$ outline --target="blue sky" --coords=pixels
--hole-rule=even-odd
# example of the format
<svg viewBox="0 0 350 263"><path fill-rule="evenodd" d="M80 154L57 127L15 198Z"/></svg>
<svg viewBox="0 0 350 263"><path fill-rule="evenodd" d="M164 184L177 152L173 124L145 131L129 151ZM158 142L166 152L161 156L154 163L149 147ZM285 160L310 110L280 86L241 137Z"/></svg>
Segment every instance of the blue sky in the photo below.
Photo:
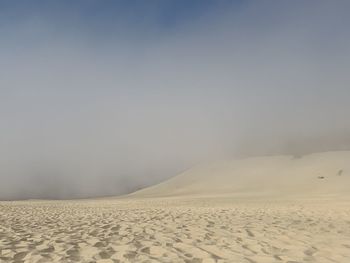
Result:
<svg viewBox="0 0 350 263"><path fill-rule="evenodd" d="M38 17L51 22L57 26L76 26L81 27L91 32L97 33L107 29L113 31L113 27L121 24L130 30L134 30L139 28L151 30L152 27L162 30L170 30L178 26L182 26L187 23L206 13L212 12L216 9L226 6L232 6L239 8L243 1L224 1L202 0L193 0L189 1L181 0L167 0L163 1L159 0L141 1L134 0L128 1L112 1L108 0L104 1L91 0L85 1L78 0L74 1L37 1L0 1L1 21L9 23L20 23L34 17Z"/></svg>
<svg viewBox="0 0 350 263"><path fill-rule="evenodd" d="M99 1L95 0L81 1L41 1L37 0L33 1L0 1L0 31L3 35L4 47L7 43L20 49L25 41L27 47L31 45L37 46L44 45L49 33L52 39L64 39L74 41L78 38L85 41L85 45L100 45L100 49L114 41L122 42L126 45L141 45L145 42L153 42L190 27L206 17L217 16L228 7L233 10L241 7L243 1L232 1L194 0L190 1L178 0L124 1Z"/></svg>

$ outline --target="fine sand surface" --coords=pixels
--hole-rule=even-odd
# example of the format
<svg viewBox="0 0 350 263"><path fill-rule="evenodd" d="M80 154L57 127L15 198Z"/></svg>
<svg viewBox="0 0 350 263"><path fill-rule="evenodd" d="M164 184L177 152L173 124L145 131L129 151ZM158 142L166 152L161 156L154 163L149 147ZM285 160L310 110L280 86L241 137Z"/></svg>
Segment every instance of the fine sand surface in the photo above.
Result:
<svg viewBox="0 0 350 263"><path fill-rule="evenodd" d="M242 262L251 263L282 262L286 263L323 262L350 263L350 152L328 152L300 157L282 156L264 157L222 162L194 168L168 181L124 197L89 200L61 201L30 201L0 202L0 262Z"/></svg>
<svg viewBox="0 0 350 263"><path fill-rule="evenodd" d="M318 153L302 156L274 156L258 157L234 160L221 161L204 165L197 166L169 180L159 184L134 193L130 196L145 197L153 197L199 195L215 195L219 194L226 195L244 197L279 197L283 198L295 196L308 198L322 196L320 197L330 196L342 198L350 195L350 151L339 151L337 152L328 152Z"/></svg>

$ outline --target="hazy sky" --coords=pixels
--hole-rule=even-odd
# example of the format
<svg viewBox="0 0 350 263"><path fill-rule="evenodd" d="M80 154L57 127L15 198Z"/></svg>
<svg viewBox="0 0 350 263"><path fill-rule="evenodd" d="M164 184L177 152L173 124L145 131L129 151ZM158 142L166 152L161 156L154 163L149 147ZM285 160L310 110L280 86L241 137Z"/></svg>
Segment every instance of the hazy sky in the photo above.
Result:
<svg viewBox="0 0 350 263"><path fill-rule="evenodd" d="M282 153L297 154L323 150L350 149L350 73L350 1L213 1L194 0L124 1L28 1L0 0L0 199L23 198L68 198L120 194L165 179L197 163L240 155L271 154Z"/></svg>

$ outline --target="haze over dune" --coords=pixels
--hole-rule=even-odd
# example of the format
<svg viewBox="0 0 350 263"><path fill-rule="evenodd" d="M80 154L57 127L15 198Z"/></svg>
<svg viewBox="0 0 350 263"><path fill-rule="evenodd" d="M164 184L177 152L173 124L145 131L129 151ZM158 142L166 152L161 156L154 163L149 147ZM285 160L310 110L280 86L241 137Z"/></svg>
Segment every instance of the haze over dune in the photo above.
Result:
<svg viewBox="0 0 350 263"><path fill-rule="evenodd" d="M0 263L241 263L350 263L350 76L350 1L310 0L306 1L210 0L79 0L41 1L0 0Z"/></svg>
<svg viewBox="0 0 350 263"><path fill-rule="evenodd" d="M197 164L238 157L257 156L276 154L300 154L333 150L347 150L350 146L348 114L350 110L349 97L350 40L349 29L349 1L177 1L73 1L51 1L44 3L34 0L27 3L15 4L11 1L0 2L0 131L0 199L55 198L64 199L124 194L165 180Z"/></svg>
<svg viewBox="0 0 350 263"><path fill-rule="evenodd" d="M164 182L136 192L128 196L131 197L156 197L179 196L233 196L239 198L296 198L322 198L341 199L350 197L350 151L341 151L339 152L328 152L318 153L302 156L292 156L288 155L274 156L255 157L233 160L228 160L197 166L182 173Z"/></svg>

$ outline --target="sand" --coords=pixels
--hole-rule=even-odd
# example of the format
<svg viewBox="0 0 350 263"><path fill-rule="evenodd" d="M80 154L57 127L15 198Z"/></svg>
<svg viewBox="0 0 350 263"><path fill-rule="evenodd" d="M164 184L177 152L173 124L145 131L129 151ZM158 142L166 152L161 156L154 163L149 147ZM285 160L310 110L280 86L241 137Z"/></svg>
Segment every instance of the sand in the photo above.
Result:
<svg viewBox="0 0 350 263"><path fill-rule="evenodd" d="M234 160L225 160L197 166L183 173L157 185L141 190L132 194L133 196L142 197L153 197L197 195L202 195L206 196L219 194L240 196L281 197L279 198L302 196L306 198L313 196L337 196L341 198L350 196L350 151L339 151L337 152L326 152L311 154L303 156L287 156L289 155L257 157Z"/></svg>
<svg viewBox="0 0 350 263"><path fill-rule="evenodd" d="M285 263L324 262L350 262L350 201L349 196L348 171L350 156L348 152L331 152L296 158L279 156L247 159L238 161L222 162L207 166L200 166L159 185L122 197L90 200L48 201L33 200L29 201L0 202L0 262L245 262L250 263L281 262ZM279 176L270 173L281 173L290 181L270 181ZM245 172L249 178L238 180L234 186L229 184ZM265 176L266 184L255 183L254 176L257 182L265 182L259 176ZM304 184L300 183L301 172L305 177ZM299 173L291 178L292 171Z"/></svg>

